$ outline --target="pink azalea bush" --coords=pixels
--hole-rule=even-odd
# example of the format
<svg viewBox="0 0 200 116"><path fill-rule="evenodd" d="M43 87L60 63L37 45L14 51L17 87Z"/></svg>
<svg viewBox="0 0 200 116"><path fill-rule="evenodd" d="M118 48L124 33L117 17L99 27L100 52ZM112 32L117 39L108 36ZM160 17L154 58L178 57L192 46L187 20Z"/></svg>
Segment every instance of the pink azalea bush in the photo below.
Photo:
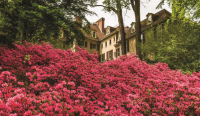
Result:
<svg viewBox="0 0 200 116"><path fill-rule="evenodd" d="M97 54L91 55L85 50L78 47L78 52L73 52L69 50L54 49L51 45L43 43L42 45L33 45L29 43L25 43L25 45L15 45L16 49L12 49L5 47L0 47L0 115L5 116L29 116L33 115L38 116L49 116L53 115L64 116L98 116L102 115L107 116L150 116L169 116L185 116L194 115L198 116L200 113L200 73L187 74L185 75L177 70L170 70L166 64L160 63L154 65L150 65L145 62L140 61L136 56L123 56L116 60L99 63Z"/></svg>

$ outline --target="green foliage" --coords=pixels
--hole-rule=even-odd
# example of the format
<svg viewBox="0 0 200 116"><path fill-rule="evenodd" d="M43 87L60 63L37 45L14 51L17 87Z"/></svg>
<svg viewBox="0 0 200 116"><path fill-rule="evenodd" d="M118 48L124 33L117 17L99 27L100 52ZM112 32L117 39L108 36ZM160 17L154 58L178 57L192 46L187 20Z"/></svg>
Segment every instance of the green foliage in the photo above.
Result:
<svg viewBox="0 0 200 116"><path fill-rule="evenodd" d="M94 4L97 0L2 0L0 3L0 32L1 42L6 43L11 43L15 41L22 41L26 40L33 43L43 41L49 42L53 44L56 42L65 42L60 44L72 43L75 38L80 42L84 39L84 33L88 33L88 26L81 28L82 26L80 23L73 20L75 16L79 16L89 26L89 21L85 18L85 14L95 14L88 10L88 6ZM64 32L64 37L60 41L61 30Z"/></svg>
<svg viewBox="0 0 200 116"><path fill-rule="evenodd" d="M130 9L129 4L130 6L129 1L130 0L104 0L103 3L105 5L104 10L108 12L113 12L117 14L119 14L120 11L119 10L124 8L129 9Z"/></svg>
<svg viewBox="0 0 200 116"><path fill-rule="evenodd" d="M119 27L119 32L121 36L121 41L122 53L123 55L126 54L126 41L125 37L124 24L122 10L124 8L129 9L129 0L104 0L103 3L105 6L104 5L104 10L108 12L113 12L117 15L118 19Z"/></svg>
<svg viewBox="0 0 200 116"><path fill-rule="evenodd" d="M200 31L200 27L198 23L195 23L188 20L183 23L182 21L175 21L171 23L167 24L165 24L165 28L162 29L162 26L160 25L155 28L150 29L146 34L145 33L147 39L145 44L143 44L142 49L143 53L146 54L145 60L151 63L159 62L163 62L168 64L171 69L179 69L185 72L189 72L200 71L200 34L199 36Z"/></svg>
<svg viewBox="0 0 200 116"><path fill-rule="evenodd" d="M174 18L178 18L184 20L188 18L197 19L200 17L200 0L161 0L161 1L157 7L158 8L162 8L162 4L163 6L166 1L168 5L171 6L172 12L172 17Z"/></svg>

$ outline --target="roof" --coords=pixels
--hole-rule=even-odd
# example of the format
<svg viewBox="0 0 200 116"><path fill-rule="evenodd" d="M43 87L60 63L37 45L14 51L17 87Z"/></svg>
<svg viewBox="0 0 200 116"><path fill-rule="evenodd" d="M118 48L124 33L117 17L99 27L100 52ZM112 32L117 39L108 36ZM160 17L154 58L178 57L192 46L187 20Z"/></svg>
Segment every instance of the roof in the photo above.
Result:
<svg viewBox="0 0 200 116"><path fill-rule="evenodd" d="M102 33L99 28L98 25L94 24L91 24L90 26L91 30L96 32L96 35L97 37L93 39L100 40L105 34ZM89 38L93 38L92 35L93 34L85 34L85 37Z"/></svg>
<svg viewBox="0 0 200 116"><path fill-rule="evenodd" d="M159 24L160 23L170 18L171 17L171 13L165 9L162 10L154 14L152 14L153 16L153 23L150 25L147 24L147 18L141 21L141 31L144 31L149 28L153 25ZM131 28L128 29L126 33L127 33L126 36L127 39L137 34L134 32L135 33L131 33Z"/></svg>
<svg viewBox="0 0 200 116"><path fill-rule="evenodd" d="M91 24L90 26L93 32L94 31L96 32L96 38L94 38L92 36L92 34L86 34L85 37L87 37L89 39L98 40L96 41L101 41L119 32L119 27L120 26L116 27L107 26L110 27L110 34L106 35L105 32L106 28L103 29L101 33L101 31L97 24ZM147 14L152 14L153 18L153 23L150 25L147 24L147 19L142 20L141 23L141 31L143 31L149 28L153 25L155 25L164 21L171 17L171 13L164 9L154 14L150 13ZM126 34L126 38L129 38L137 34L135 33L136 32L132 33L131 32L131 27L125 27L124 29ZM97 21L102 20L106 20L103 18L102 18Z"/></svg>

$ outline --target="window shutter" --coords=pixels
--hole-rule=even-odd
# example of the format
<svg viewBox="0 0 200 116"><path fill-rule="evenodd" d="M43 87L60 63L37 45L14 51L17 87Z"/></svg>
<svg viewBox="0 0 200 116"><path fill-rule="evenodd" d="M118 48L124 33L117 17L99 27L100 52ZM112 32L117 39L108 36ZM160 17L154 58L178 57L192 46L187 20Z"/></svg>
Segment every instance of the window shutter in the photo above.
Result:
<svg viewBox="0 0 200 116"><path fill-rule="evenodd" d="M117 57L118 52L117 54L117 48L116 51L116 59Z"/></svg>
<svg viewBox="0 0 200 116"><path fill-rule="evenodd" d="M102 61L106 60L105 59L105 52L102 56Z"/></svg>
<svg viewBox="0 0 200 116"><path fill-rule="evenodd" d="M111 50L111 59L113 59L113 50Z"/></svg>
<svg viewBox="0 0 200 116"><path fill-rule="evenodd" d="M99 62L101 62L101 57L103 56L99 55Z"/></svg>
<svg viewBox="0 0 200 116"><path fill-rule="evenodd" d="M90 43L90 49L94 48L91 46L94 44Z"/></svg>
<svg viewBox="0 0 200 116"><path fill-rule="evenodd" d="M85 42L85 47L87 47L87 42Z"/></svg>
<svg viewBox="0 0 200 116"><path fill-rule="evenodd" d="M107 53L107 60L108 58L108 51Z"/></svg>
<svg viewBox="0 0 200 116"><path fill-rule="evenodd" d="M100 46L101 45L97 44L97 50L99 50Z"/></svg>
<svg viewBox="0 0 200 116"><path fill-rule="evenodd" d="M127 40L127 52L129 52L129 40Z"/></svg>
<svg viewBox="0 0 200 116"><path fill-rule="evenodd" d="M143 45L145 42L145 33L143 33Z"/></svg>

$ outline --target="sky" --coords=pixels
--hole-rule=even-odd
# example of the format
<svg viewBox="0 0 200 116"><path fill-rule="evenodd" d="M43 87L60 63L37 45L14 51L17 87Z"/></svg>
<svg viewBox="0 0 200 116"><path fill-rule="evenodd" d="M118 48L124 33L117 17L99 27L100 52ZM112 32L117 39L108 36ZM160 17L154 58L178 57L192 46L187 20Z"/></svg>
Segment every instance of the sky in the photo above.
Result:
<svg viewBox="0 0 200 116"><path fill-rule="evenodd" d="M99 6L98 7L90 8L89 8L90 10L95 12L97 15L96 17L95 15L91 16L87 15L86 18L92 23L96 22L98 20L103 17L105 18L105 27L109 26L116 27L118 26L118 19L116 14L110 13L103 11L103 8ZM141 9L141 21L145 19L147 14L150 13L155 13L161 11L159 10L165 9L169 11L170 13L171 11L170 7L166 4L162 7L162 9L156 9L156 7L159 3L162 0L149 0L151 1L146 0L142 0ZM125 26L129 26L130 28L131 23L135 21L134 13L131 7L131 10L129 10L123 9L123 14L124 24ZM98 4L102 4L102 1L104 0L99 0Z"/></svg>

